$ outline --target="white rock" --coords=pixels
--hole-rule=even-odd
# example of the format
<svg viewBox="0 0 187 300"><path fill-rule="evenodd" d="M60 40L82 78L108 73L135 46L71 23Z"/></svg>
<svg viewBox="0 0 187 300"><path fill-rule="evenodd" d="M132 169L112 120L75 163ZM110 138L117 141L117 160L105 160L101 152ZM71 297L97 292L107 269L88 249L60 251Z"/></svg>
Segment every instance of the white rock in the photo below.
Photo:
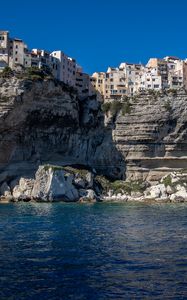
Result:
<svg viewBox="0 0 187 300"><path fill-rule="evenodd" d="M170 186L167 186L166 189L167 194L171 195L172 194L174 193L174 189Z"/></svg>
<svg viewBox="0 0 187 300"><path fill-rule="evenodd" d="M77 185L79 187L84 189L86 184L84 180L81 178L75 178L74 181L75 185Z"/></svg>
<svg viewBox="0 0 187 300"><path fill-rule="evenodd" d="M186 191L185 187L181 186L183 185L178 184L177 186L176 184L176 190L179 191Z"/></svg>
<svg viewBox="0 0 187 300"><path fill-rule="evenodd" d="M181 198L182 199L186 201L187 201L187 192L183 186L182 188L175 193L170 196L170 200L172 201L176 201Z"/></svg>
<svg viewBox="0 0 187 300"><path fill-rule="evenodd" d="M91 199L95 199L96 197L95 192L93 190L89 189L87 191L87 197Z"/></svg>
<svg viewBox="0 0 187 300"><path fill-rule="evenodd" d="M122 196L121 192L120 194L119 192L116 196L118 197L116 198L121 198Z"/></svg>
<svg viewBox="0 0 187 300"><path fill-rule="evenodd" d="M144 195L150 199L162 198L167 197L166 190L166 188L164 184L157 184L159 185L152 186L147 190L144 192Z"/></svg>
<svg viewBox="0 0 187 300"><path fill-rule="evenodd" d="M19 185L16 185L13 189L12 194L15 199L26 200L32 199L31 198L32 191L34 184L34 180L32 179L20 178L19 183Z"/></svg>
<svg viewBox="0 0 187 300"><path fill-rule="evenodd" d="M113 194L113 190L109 190L107 194L110 198Z"/></svg>
<svg viewBox="0 0 187 300"><path fill-rule="evenodd" d="M88 188L92 188L93 186L94 175L90 172L89 171L86 175L87 186Z"/></svg>
<svg viewBox="0 0 187 300"><path fill-rule="evenodd" d="M37 200L42 201L58 201L62 200L67 201L77 201L79 197L77 189L74 186L72 182L73 180L73 175L68 173L62 169L63 170L56 169L51 167L47 168L44 166L40 166L36 174L36 177L32 193L32 197Z"/></svg>

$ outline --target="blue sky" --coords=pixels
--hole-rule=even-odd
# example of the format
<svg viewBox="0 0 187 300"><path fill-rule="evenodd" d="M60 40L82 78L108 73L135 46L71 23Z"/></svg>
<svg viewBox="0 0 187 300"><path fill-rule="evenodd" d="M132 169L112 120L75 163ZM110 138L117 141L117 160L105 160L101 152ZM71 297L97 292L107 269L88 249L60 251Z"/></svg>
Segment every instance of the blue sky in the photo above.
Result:
<svg viewBox="0 0 187 300"><path fill-rule="evenodd" d="M51 50L62 50L70 56L74 57L83 67L86 72L91 73L95 71L105 71L108 66L118 66L121 61L146 63L149 57L163 57L167 55L171 55L187 58L187 23L186 19L187 1L183 0L174 1L170 0L159 0L155 1L147 0L96 0L92 1L86 0L58 0L54 1L34 0L30 1L10 0L1 2L0 30L10 30L11 36L22 38L28 44L29 48L41 48Z"/></svg>

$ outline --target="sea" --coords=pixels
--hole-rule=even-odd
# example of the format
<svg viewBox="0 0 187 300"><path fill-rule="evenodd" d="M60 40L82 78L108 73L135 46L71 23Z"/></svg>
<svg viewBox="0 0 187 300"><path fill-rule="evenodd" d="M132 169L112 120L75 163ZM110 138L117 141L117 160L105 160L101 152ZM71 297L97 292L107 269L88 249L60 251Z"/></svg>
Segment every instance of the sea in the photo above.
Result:
<svg viewBox="0 0 187 300"><path fill-rule="evenodd" d="M93 204L63 203L14 203L0 205L0 300L33 300L86 299L90 300L131 299L187 299L187 204L170 204L100 203Z"/></svg>

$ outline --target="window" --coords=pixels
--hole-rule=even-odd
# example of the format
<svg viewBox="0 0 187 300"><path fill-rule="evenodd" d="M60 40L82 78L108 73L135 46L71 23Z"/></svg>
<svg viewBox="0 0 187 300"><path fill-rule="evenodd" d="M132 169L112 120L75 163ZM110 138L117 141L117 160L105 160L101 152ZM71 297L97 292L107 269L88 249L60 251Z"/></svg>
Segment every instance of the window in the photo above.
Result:
<svg viewBox="0 0 187 300"><path fill-rule="evenodd" d="M18 45L16 45L15 47L17 50L18 46Z"/></svg>

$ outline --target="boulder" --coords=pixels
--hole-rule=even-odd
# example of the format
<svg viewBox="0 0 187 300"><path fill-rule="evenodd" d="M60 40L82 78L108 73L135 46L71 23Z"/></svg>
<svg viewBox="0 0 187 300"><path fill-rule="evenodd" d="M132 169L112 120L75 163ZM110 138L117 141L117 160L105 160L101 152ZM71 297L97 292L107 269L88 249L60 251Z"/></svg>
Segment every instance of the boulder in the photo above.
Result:
<svg viewBox="0 0 187 300"><path fill-rule="evenodd" d="M177 192L173 194L170 196L170 200L174 202L182 202L187 201L187 192L185 188L186 187L180 186L178 185L177 188ZM179 188L180 187L180 190Z"/></svg>
<svg viewBox="0 0 187 300"><path fill-rule="evenodd" d="M36 200L37 201L68 201L73 202L71 201L76 201L79 199L79 195L77 190L73 184L73 182L74 176L66 171L65 170L53 167L40 166L37 172L36 171L36 176L33 189L32 192L32 198Z"/></svg>
<svg viewBox="0 0 187 300"><path fill-rule="evenodd" d="M175 189L173 187L169 186L167 186L166 189L167 194L170 195L174 193L175 191Z"/></svg>
<svg viewBox="0 0 187 300"><path fill-rule="evenodd" d="M34 180L32 179L21 178L19 181L19 185L16 185L13 189L12 194L14 199L16 200L20 200L27 201L31 200L32 196L32 191L34 184Z"/></svg>
<svg viewBox="0 0 187 300"><path fill-rule="evenodd" d="M5 196L10 196L11 194L10 188L6 182L5 182L1 185L0 190L0 195L4 196L7 197Z"/></svg>
<svg viewBox="0 0 187 300"><path fill-rule="evenodd" d="M164 184L159 184L157 185L151 186L151 187L147 189L144 193L145 197L151 199L157 199L162 198L160 199L164 198L163 199L167 198L166 188Z"/></svg>
<svg viewBox="0 0 187 300"><path fill-rule="evenodd" d="M92 189L85 190L81 189L80 191L79 189L80 202L89 202L87 201L95 202L99 199L98 198L95 193Z"/></svg>
<svg viewBox="0 0 187 300"><path fill-rule="evenodd" d="M84 179L79 177L80 178L75 178L73 182L75 186L79 188L83 188L84 189L86 185L86 183Z"/></svg>

